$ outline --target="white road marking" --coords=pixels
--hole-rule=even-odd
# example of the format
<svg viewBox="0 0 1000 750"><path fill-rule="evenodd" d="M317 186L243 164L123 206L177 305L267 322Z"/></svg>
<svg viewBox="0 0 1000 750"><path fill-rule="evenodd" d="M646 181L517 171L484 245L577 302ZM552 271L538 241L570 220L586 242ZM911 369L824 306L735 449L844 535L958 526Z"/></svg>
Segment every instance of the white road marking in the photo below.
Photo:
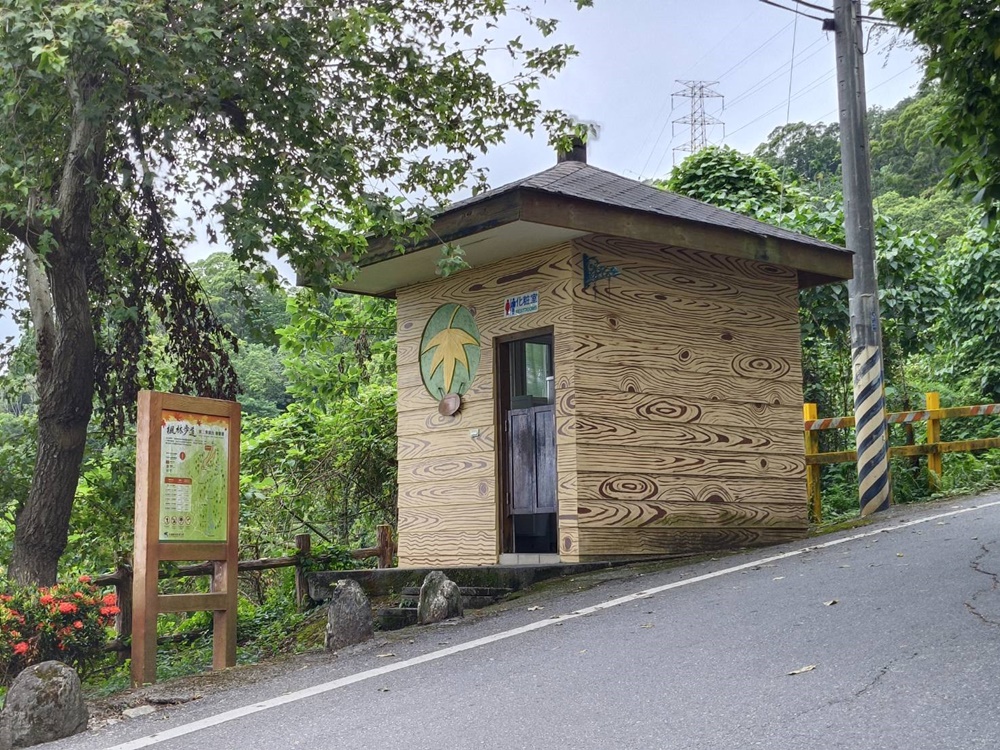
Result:
<svg viewBox="0 0 1000 750"><path fill-rule="evenodd" d="M625 604L663 592L695 584L715 578L865 538L1000 505L1000 501L987 503L920 518L884 528L880 528L758 559L749 562L647 589L565 614L554 616L515 628L431 652L395 663L365 671L232 710L110 747L105 750L139 750L260 712L305 699L398 671L474 649Z"/></svg>

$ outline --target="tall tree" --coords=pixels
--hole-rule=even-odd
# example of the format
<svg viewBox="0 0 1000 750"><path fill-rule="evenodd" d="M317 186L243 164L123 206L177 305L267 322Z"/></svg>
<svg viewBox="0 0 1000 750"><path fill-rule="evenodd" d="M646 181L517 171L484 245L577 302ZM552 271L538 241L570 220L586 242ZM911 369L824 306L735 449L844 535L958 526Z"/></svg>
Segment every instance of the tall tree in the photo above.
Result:
<svg viewBox="0 0 1000 750"><path fill-rule="evenodd" d="M276 330L289 323L289 316L286 310L288 299L287 283L280 279L275 285L276 271L271 264L259 264L250 268L236 261L228 252L214 252L207 257L189 264L198 280L216 317L241 341L278 345Z"/></svg>
<svg viewBox="0 0 1000 750"><path fill-rule="evenodd" d="M168 352L176 361L179 390L224 397L236 391L225 330L217 323L179 252L192 237L188 216L211 232L221 231L236 261L252 266L274 248L319 280L350 273L370 230L403 237L427 226L426 211L407 217L401 196L420 195L432 205L463 184L485 179L473 170L473 159L514 129L531 131L541 124L570 138L569 121L559 113L543 111L533 94L540 80L561 70L573 50L565 44L534 48L520 40L496 41L497 28L514 24L506 0L171 0L0 0L0 257L18 256L38 350L38 431L36 465L30 490L19 511L10 574L21 582L53 583L67 530L96 389L106 422L120 425L126 420L137 389L154 376L147 359L151 329L164 326ZM519 15L535 36L548 36L556 24L525 10ZM490 67L508 72L502 84L489 75Z"/></svg>
<svg viewBox="0 0 1000 750"><path fill-rule="evenodd" d="M904 27L926 49L927 79L940 82L941 108L935 119L935 134L940 141L954 150L956 156L950 169L954 178L977 188L977 201L984 203L991 218L995 218L1000 200L1000 130L995 126L1000 118L1000 15L996 3L988 0L873 0L872 7L882 10L886 17Z"/></svg>
<svg viewBox="0 0 1000 750"><path fill-rule="evenodd" d="M894 191L904 197L922 195L938 187L946 177L948 167L954 157L954 151L940 144L935 137L935 126L941 119L944 109L941 96L936 86L925 86L919 95L904 99L888 110L871 108L869 118L873 187L876 194Z"/></svg>
<svg viewBox="0 0 1000 750"><path fill-rule="evenodd" d="M775 128L764 142L756 148L753 155L776 169L786 182L796 181L807 184L813 192L831 193L841 189L839 125L835 123L815 124L796 122Z"/></svg>

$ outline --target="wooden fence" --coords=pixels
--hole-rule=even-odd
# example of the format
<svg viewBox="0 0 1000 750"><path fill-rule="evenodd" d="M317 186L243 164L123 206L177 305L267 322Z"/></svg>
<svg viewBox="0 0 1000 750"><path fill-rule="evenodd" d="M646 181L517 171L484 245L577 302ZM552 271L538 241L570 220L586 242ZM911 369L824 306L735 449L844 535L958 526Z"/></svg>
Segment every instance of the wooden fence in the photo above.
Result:
<svg viewBox="0 0 1000 750"><path fill-rule="evenodd" d="M108 650L130 653L130 639L132 632L132 566L124 562L115 571L95 577L94 583L99 586L114 586L120 609L115 621L116 638ZM303 606L308 594L306 580L307 569L303 563L308 560L323 561L323 556L311 557L311 537L308 533L295 536L296 554L291 556L240 561L238 567L239 573L291 567L295 567L295 593L298 606ZM376 530L376 546L354 550L350 552L353 559L359 560L378 557L378 568L392 568L396 545L390 525L379 525ZM214 574L214 563L207 563L180 566L173 570L160 572L159 580L207 575ZM167 642L171 638L159 638L160 642Z"/></svg>
<svg viewBox="0 0 1000 750"><path fill-rule="evenodd" d="M889 446L890 457L905 456L927 456L930 489L939 489L942 472L942 454L947 453L976 451L1000 447L1000 437L944 442L940 440L942 420L1000 414L1000 404L994 404L941 408L939 393L929 391L925 396L925 409L886 414L889 425L911 425L918 422L926 422L926 438L924 443ZM807 483L807 490L813 517L816 522L822 521L820 470L822 465L857 461L856 451L820 452L819 431L852 428L856 425L854 417L818 418L816 404L807 402L804 406L804 425Z"/></svg>

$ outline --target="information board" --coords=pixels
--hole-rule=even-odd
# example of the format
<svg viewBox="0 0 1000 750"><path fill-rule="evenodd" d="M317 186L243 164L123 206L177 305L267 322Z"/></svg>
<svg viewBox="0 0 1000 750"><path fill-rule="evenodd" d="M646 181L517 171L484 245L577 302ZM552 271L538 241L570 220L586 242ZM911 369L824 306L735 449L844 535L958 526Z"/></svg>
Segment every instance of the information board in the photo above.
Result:
<svg viewBox="0 0 1000 750"><path fill-rule="evenodd" d="M163 410L161 422L161 453L159 527L159 540L164 541L186 541L191 542L226 541L227 526L229 418Z"/></svg>
<svg viewBox="0 0 1000 750"><path fill-rule="evenodd" d="M142 390L138 397L136 451L135 538L133 559L131 673L133 686L156 682L157 624L160 613L208 611L213 612L213 668L220 669L235 665L238 588L239 484L241 408L237 402ZM208 592L159 593L160 562L211 562Z"/></svg>

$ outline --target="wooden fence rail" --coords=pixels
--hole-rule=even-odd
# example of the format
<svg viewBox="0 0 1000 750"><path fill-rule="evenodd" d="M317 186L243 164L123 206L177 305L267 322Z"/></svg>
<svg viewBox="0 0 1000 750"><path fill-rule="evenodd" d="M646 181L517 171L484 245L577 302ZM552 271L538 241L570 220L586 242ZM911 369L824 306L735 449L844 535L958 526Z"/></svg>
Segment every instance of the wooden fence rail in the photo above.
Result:
<svg viewBox="0 0 1000 750"><path fill-rule="evenodd" d="M946 453L977 451L1000 447L1000 437L944 442L940 440L941 420L994 415L1000 415L1000 404L994 404L940 408L940 395L929 391L925 396L925 409L886 414L889 425L908 425L918 422L927 422L925 443L889 446L890 457L905 456L927 456L929 484L932 490L939 489L943 469L942 456ZM854 428L854 417L817 418L817 404L805 403L803 411L804 417L805 455L808 495L813 517L818 522L822 520L820 466L837 463L857 462L857 451L820 452L818 432L826 430Z"/></svg>
<svg viewBox="0 0 1000 750"><path fill-rule="evenodd" d="M99 586L114 586L120 609L115 621L116 638L109 649L126 653L130 651L129 641L132 631L132 570L129 564L123 563L115 571L94 577L94 583ZM295 536L296 555L240 561L238 567L239 573L291 567L295 567L296 604L301 608L308 594L305 577L308 572L302 563L310 558L311 548L311 537L308 533ZM392 568L396 545L390 525L379 525L376 530L376 546L349 551L352 558L358 560L378 557L378 568ZM159 580L214 574L213 562L198 564L179 566L173 570L160 571ZM159 642L168 642L171 638L159 638ZM324 556L318 556L316 560L322 562Z"/></svg>

